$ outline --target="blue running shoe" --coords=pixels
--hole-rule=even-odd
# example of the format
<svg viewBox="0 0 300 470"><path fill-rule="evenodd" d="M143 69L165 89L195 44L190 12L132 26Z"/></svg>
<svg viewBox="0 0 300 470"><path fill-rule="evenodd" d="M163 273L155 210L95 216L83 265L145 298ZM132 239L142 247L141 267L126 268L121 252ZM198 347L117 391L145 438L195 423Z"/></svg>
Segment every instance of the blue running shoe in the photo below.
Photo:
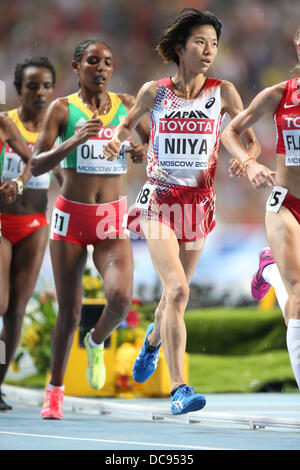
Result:
<svg viewBox="0 0 300 470"><path fill-rule="evenodd" d="M197 389L193 387L185 385L186 386L179 387L171 398L171 410L173 415L185 414L189 412L196 411L202 409L206 404L206 400L204 396L198 393L193 393L192 391Z"/></svg>
<svg viewBox="0 0 300 470"><path fill-rule="evenodd" d="M153 351L149 351L146 347L146 340L148 336L154 328L154 323L151 323L148 327L146 333L144 342L140 353L136 359L133 368L133 378L137 383L142 383L148 380L152 375L156 369L158 364L159 356L159 352L161 345L160 345Z"/></svg>

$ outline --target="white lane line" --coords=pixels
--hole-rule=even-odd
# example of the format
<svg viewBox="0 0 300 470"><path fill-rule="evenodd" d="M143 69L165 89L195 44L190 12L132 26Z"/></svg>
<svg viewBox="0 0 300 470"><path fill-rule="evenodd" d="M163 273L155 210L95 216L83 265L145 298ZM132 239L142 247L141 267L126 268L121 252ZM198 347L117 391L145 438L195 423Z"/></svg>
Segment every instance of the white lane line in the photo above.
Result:
<svg viewBox="0 0 300 470"><path fill-rule="evenodd" d="M68 440L79 441L97 442L119 444L134 445L147 446L164 447L168 447L178 449L186 449L209 450L234 450L232 449L228 449L211 447L201 446L182 445L178 445L166 443L164 444L162 443L135 441L109 440L103 439L77 437L62 436L58 436L38 434L23 433L13 432L0 431L0 434L9 435L21 436L26 437L33 437L40 438Z"/></svg>

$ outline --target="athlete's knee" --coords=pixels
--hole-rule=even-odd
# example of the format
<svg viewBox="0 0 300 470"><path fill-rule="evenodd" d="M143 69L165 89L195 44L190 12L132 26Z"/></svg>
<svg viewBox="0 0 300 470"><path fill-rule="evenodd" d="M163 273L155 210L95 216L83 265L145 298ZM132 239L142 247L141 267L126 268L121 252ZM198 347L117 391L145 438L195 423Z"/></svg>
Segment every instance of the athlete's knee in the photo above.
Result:
<svg viewBox="0 0 300 470"><path fill-rule="evenodd" d="M288 312L290 317L299 318L300 318L300 282L296 281L298 282L295 282L289 294L287 305Z"/></svg>
<svg viewBox="0 0 300 470"><path fill-rule="evenodd" d="M2 294L0 298L0 317L5 315L7 313L9 304L9 296L4 294Z"/></svg>
<svg viewBox="0 0 300 470"><path fill-rule="evenodd" d="M78 327L80 323L81 315L81 304L79 305L74 305L73 307L69 307L65 308L61 307L59 309L57 320L57 327L61 330L67 332L71 332L75 331Z"/></svg>
<svg viewBox="0 0 300 470"><path fill-rule="evenodd" d="M174 305L187 304L189 297L189 287L187 282L177 282L168 288L167 293L167 301L173 303Z"/></svg>
<svg viewBox="0 0 300 470"><path fill-rule="evenodd" d="M127 289L118 288L117 286L109 290L106 294L107 309L114 314L119 317L126 316L130 308L131 303L132 299L132 295L131 290Z"/></svg>

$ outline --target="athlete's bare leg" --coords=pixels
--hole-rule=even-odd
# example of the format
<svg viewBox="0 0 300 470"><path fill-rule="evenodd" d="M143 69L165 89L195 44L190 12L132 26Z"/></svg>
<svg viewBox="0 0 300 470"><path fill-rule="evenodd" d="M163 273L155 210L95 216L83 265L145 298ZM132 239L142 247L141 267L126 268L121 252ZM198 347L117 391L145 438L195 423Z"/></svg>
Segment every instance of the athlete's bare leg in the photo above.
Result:
<svg viewBox="0 0 300 470"><path fill-rule="evenodd" d="M72 345L74 334L79 325L80 321L82 302L82 279L85 267L87 256L87 251L85 247L58 240L50 240L50 249L57 297L59 309L56 324L52 332L51 369L51 385L58 387L63 385L64 377L70 350Z"/></svg>
<svg viewBox="0 0 300 470"><path fill-rule="evenodd" d="M300 319L300 252L299 248L300 236L300 227L295 218L288 209L283 206L278 213L266 211L266 228L268 238L272 252L288 294L288 299L285 308L285 318L287 325L289 319L294 318Z"/></svg>
<svg viewBox="0 0 300 470"><path fill-rule="evenodd" d="M0 384L2 383L6 374L8 368L13 358L20 339L23 321L27 304L33 293L40 270L43 259L48 238L48 226L45 226L32 233L12 247L7 246L8 252L8 258L12 252L11 265L6 267L7 271L5 276L10 278L10 291L8 307L6 312L3 317L3 328L0 339L6 343L6 363L0 366ZM8 240L3 239L3 243L7 245L11 245Z"/></svg>
<svg viewBox="0 0 300 470"><path fill-rule="evenodd" d="M9 299L10 281L10 268L12 256L12 246L11 242L2 236L0 239L0 287L1 291L0 302L0 316L3 316L6 312L8 308Z"/></svg>
<svg viewBox="0 0 300 470"><path fill-rule="evenodd" d="M92 338L95 343L99 344L103 342L121 322L127 315L131 306L133 283L133 258L130 240L126 239L107 239L100 242L94 247L93 259L96 267L99 271L103 279L103 284L106 301L105 307L92 333Z"/></svg>
<svg viewBox="0 0 300 470"><path fill-rule="evenodd" d="M164 309L161 320L161 326L160 330L163 348L171 379L171 390L173 390L185 382L183 368L186 345L186 329L184 319L184 314L189 296L189 284L180 256L180 248L174 233L170 228L158 221L151 221L141 220L141 227L147 238L148 245L153 264L162 282L164 291ZM199 259L200 253L196 250L195 252L191 251L184 259L187 270L188 265L196 265L196 261L190 261L195 258ZM188 270L190 275L192 268Z"/></svg>
<svg viewBox="0 0 300 470"><path fill-rule="evenodd" d="M192 278L198 263L205 241L204 239L193 242L184 242L179 245L179 255L186 277L188 284L190 284ZM165 294L164 289L159 303L155 311L155 320L153 329L147 338L149 344L154 347L158 347L161 342L161 334L160 332L162 317L165 307Z"/></svg>
<svg viewBox="0 0 300 470"><path fill-rule="evenodd" d="M282 205L278 213L266 212L266 225L268 237L271 249L283 282L286 288L288 296L285 306L284 312L287 329L286 341L292 367L297 384L300 390L300 363L299 359L300 355L300 252L299 248L300 236L300 226L290 211Z"/></svg>

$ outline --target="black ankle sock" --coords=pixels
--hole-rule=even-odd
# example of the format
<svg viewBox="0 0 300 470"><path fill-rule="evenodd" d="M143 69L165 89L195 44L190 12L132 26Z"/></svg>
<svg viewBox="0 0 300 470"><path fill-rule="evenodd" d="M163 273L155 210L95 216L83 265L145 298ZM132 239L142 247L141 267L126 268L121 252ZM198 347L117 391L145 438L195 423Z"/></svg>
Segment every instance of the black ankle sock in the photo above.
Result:
<svg viewBox="0 0 300 470"><path fill-rule="evenodd" d="M157 349L157 347L151 346L148 341L148 339L146 339L145 344L147 351L153 353L151 352L155 352Z"/></svg>
<svg viewBox="0 0 300 470"><path fill-rule="evenodd" d="M182 387L186 386L186 384L182 384L176 388L172 391L171 392L171 396L173 396L178 389Z"/></svg>

